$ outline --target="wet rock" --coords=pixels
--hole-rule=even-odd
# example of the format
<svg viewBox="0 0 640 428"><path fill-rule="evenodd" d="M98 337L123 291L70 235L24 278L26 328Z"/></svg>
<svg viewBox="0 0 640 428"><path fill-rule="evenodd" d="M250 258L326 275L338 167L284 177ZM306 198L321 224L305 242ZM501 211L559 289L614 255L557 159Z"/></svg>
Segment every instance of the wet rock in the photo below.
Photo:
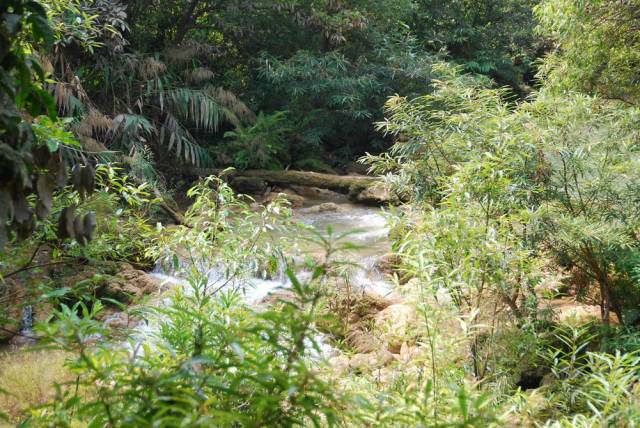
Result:
<svg viewBox="0 0 640 428"><path fill-rule="evenodd" d="M270 293L263 298L257 303L258 305L271 306L281 304L285 302L294 302L298 299L296 295L293 291L287 290L278 290Z"/></svg>
<svg viewBox="0 0 640 428"><path fill-rule="evenodd" d="M263 203L270 203L274 201L279 198L283 198L289 202L292 208L299 208L303 206L305 201L304 197L295 194L280 192L281 193L272 192L267 195L264 199Z"/></svg>
<svg viewBox="0 0 640 428"><path fill-rule="evenodd" d="M327 202L325 203L319 204L305 209L304 212L309 213L314 213L333 212L337 212L341 211L341 209L339 205L335 203L331 202Z"/></svg>
<svg viewBox="0 0 640 428"><path fill-rule="evenodd" d="M237 176L231 180L230 185L236 192L244 194L253 195L260 195L264 193L267 189L267 183L262 179L257 177Z"/></svg>
<svg viewBox="0 0 640 428"><path fill-rule="evenodd" d="M399 204L399 199L382 185L376 183L365 188L354 195L352 193L352 199L360 203L372 205Z"/></svg>
<svg viewBox="0 0 640 428"><path fill-rule="evenodd" d="M315 199L323 199L340 200L344 199L344 196L336 192L326 189L316 187L296 185L292 185L288 187L298 195L302 196L306 198Z"/></svg>
<svg viewBox="0 0 640 428"><path fill-rule="evenodd" d="M375 266L380 272L388 274L392 274L397 272L397 268L399 267L402 261L399 255L392 253L386 253L377 261Z"/></svg>
<svg viewBox="0 0 640 428"><path fill-rule="evenodd" d="M103 285L101 288L101 294L107 297L110 297L125 303L131 303L131 301L140 299L145 295L158 291L160 286L159 281L142 271L131 268L123 270L117 274L112 276L105 276Z"/></svg>
<svg viewBox="0 0 640 428"><path fill-rule="evenodd" d="M105 327L113 329L124 329L132 327L140 321L130 316L127 312L123 312L111 310L105 310L99 318L103 321Z"/></svg>
<svg viewBox="0 0 640 428"><path fill-rule="evenodd" d="M318 207L319 212L334 212L339 211L339 207L336 203L330 202L319 204Z"/></svg>

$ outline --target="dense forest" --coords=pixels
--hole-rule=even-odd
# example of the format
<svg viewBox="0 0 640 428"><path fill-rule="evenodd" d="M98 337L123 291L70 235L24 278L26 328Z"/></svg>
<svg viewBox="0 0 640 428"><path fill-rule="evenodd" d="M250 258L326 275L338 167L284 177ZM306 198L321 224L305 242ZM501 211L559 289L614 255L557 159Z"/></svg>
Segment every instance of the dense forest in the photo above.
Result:
<svg viewBox="0 0 640 428"><path fill-rule="evenodd" d="M330 426L367 427L640 427L640 14L640 0L3 0L0 4L0 427L231 427Z"/></svg>

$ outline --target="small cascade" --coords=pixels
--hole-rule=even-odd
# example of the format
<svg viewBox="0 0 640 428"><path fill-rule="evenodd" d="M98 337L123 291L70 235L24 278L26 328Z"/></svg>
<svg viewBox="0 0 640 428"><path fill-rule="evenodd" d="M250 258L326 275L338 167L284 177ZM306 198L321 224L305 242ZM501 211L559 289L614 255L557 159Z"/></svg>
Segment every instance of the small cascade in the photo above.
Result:
<svg viewBox="0 0 640 428"><path fill-rule="evenodd" d="M20 330L20 334L27 337L31 337L33 334L33 305L26 305L22 310L21 326Z"/></svg>
<svg viewBox="0 0 640 428"><path fill-rule="evenodd" d="M337 235L352 231L343 239L358 245L357 250L339 255L355 262L358 266L354 271L351 280L352 284L363 289L388 297L394 293L392 284L386 281L378 266L381 257L389 250L388 231L385 220L381 212L375 208L346 204L342 204L340 210L333 212L308 212L300 211L295 214L296 219L326 235L328 226ZM257 265L253 267L253 277L229 282L225 273L225 266L200 266L201 272L207 272L211 286L226 284L225 287L235 287L243 292L245 300L249 305L259 305L268 295L288 289L291 284L286 272L287 264L284 257L270 273ZM190 288L187 282L178 272L187 262L181 261L177 270L173 260L159 260L151 274L152 276L161 280L165 287L182 287L187 293ZM142 351L139 345L148 341L147 339L156 332L158 327L153 323L137 325L134 341L128 345L133 353L139 355ZM319 359L329 356L335 351L323 334L313 338L319 348L310 350L310 357ZM294 272L299 281L304 281L310 277L311 272L302 269ZM169 304L165 301L157 301L158 305Z"/></svg>

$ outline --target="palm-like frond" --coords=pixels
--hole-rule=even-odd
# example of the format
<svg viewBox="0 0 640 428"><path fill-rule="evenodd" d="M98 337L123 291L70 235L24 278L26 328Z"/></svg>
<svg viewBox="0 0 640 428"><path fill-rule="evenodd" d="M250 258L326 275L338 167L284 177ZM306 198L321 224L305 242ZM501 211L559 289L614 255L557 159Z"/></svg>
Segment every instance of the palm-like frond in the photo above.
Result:
<svg viewBox="0 0 640 428"><path fill-rule="evenodd" d="M215 98L203 91L186 88L176 88L165 91L164 96L170 108L174 114L184 120L192 121L197 129L213 132L217 130L224 113L222 108Z"/></svg>
<svg viewBox="0 0 640 428"><path fill-rule="evenodd" d="M88 113L78 120L71 124L71 129L78 137L92 137L98 134L103 135L109 131L113 126L113 120L98 110L90 107Z"/></svg>
<svg viewBox="0 0 640 428"><path fill-rule="evenodd" d="M208 153L200 146L197 143L191 134L180 123L171 113L166 113L164 121L160 127L158 140L160 144L167 144L167 151L171 152L174 147L176 155L179 159L182 156L186 161L198 166L202 166L210 162Z"/></svg>
<svg viewBox="0 0 640 428"><path fill-rule="evenodd" d="M211 80L215 75L215 73L209 69L202 67L195 67L197 68L189 69L185 70L184 75L187 82L191 84L198 85L205 83Z"/></svg>
<svg viewBox="0 0 640 428"><path fill-rule="evenodd" d="M129 150L138 143L145 143L149 137L156 133L156 128L152 122L143 115L129 114L121 114L116 116L113 120L112 126L109 132L113 136L113 140L118 142L124 147Z"/></svg>
<svg viewBox="0 0 640 428"><path fill-rule="evenodd" d="M51 87L56 103L61 114L67 116L74 116L83 114L85 111L85 107L83 103L74 93L69 84L61 82L55 82Z"/></svg>
<svg viewBox="0 0 640 428"><path fill-rule="evenodd" d="M227 109L240 121L250 124L254 124L256 121L256 116L254 112L232 92L221 87L209 87L204 90L211 95L223 106ZM234 121L230 114L228 114L228 118L232 123ZM237 127L238 125L234 123Z"/></svg>

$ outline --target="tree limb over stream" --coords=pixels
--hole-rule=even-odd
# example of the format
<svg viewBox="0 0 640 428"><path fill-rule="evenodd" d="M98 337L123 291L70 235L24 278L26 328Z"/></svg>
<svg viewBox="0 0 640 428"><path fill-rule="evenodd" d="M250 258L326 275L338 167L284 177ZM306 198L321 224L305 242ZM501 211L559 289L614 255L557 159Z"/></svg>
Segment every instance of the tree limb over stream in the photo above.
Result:
<svg viewBox="0 0 640 428"><path fill-rule="evenodd" d="M380 179L376 177L343 175L339 175L301 171L244 170L246 171L232 171L229 175L230 182L237 178L244 177L259 180L271 185L286 186L293 185L315 187L330 190L349 195L351 199L362 203L381 204L389 202L393 202L393 198L382 188ZM187 171L189 175L199 176L216 175L224 170L205 168L192 168Z"/></svg>

